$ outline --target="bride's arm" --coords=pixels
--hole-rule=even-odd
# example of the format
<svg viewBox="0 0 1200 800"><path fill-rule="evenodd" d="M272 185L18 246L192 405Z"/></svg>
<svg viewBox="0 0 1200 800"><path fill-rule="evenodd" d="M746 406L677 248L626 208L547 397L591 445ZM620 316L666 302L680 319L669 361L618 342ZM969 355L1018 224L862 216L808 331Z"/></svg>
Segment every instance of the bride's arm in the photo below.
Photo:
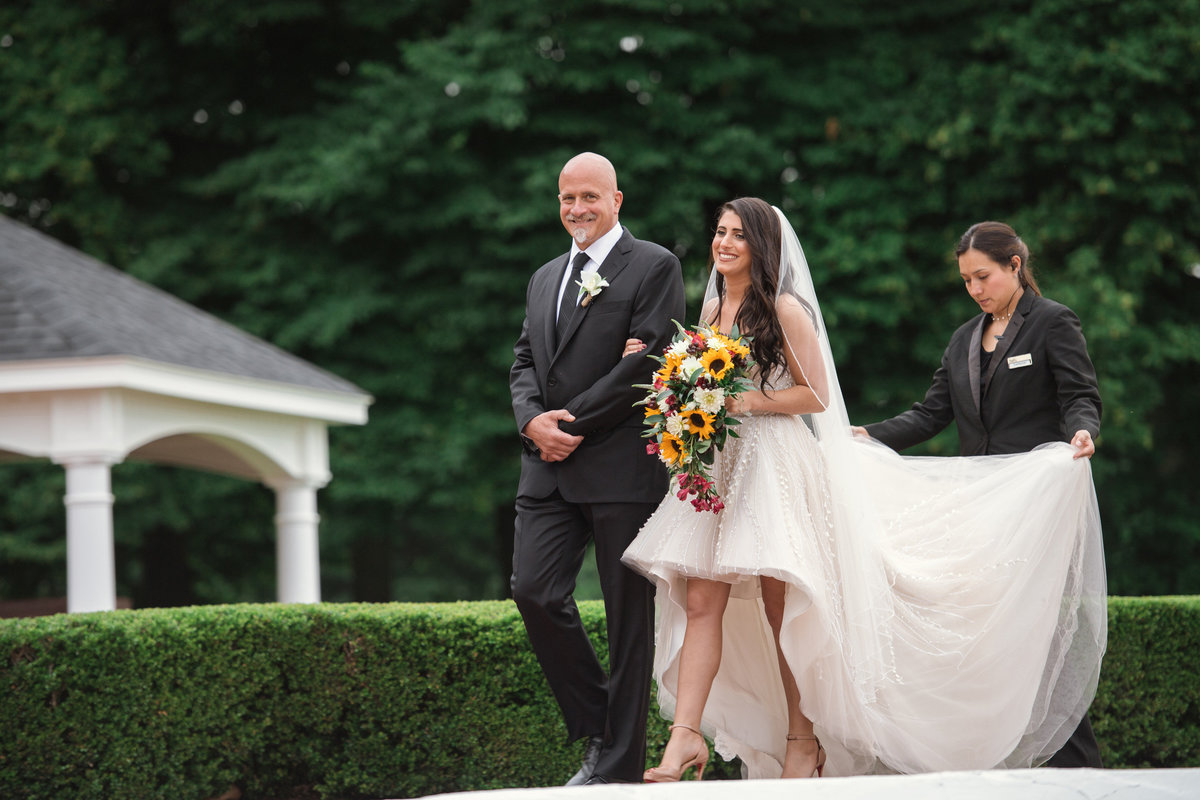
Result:
<svg viewBox="0 0 1200 800"><path fill-rule="evenodd" d="M726 409L735 416L751 413L802 414L818 413L826 408L828 395L827 380L814 325L806 309L791 296L783 296L777 304L777 312L785 338L784 353L789 371L796 385L782 390L749 391L726 401Z"/></svg>

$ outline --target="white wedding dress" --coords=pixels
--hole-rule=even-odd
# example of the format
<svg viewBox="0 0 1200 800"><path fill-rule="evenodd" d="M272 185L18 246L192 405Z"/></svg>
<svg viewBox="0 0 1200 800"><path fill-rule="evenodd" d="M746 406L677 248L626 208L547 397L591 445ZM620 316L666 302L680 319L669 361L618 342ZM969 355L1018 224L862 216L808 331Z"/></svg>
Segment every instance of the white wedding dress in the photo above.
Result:
<svg viewBox="0 0 1200 800"><path fill-rule="evenodd" d="M748 777L779 777L784 759L788 718L774 642L760 599L759 575L787 583L781 647L800 689L801 707L828 752L827 775L1026 767L1043 763L1074 731L1093 698L1106 641L1106 592L1099 518L1088 459L1075 459L1068 443L1046 445L1028 454L966 458L904 458L878 443L851 438L826 341L822 344L832 399L826 411L806 417L770 414L747 417L714 462L714 481L726 505L721 513L699 512L669 493L624 555L624 562L656 583L656 649L654 670L662 714L673 718L686 616L686 580L699 577L733 584L724 618L722 659L700 725L721 756L742 758ZM786 371L775 387L793 385ZM804 370L811 375L821 367L809 361Z"/></svg>

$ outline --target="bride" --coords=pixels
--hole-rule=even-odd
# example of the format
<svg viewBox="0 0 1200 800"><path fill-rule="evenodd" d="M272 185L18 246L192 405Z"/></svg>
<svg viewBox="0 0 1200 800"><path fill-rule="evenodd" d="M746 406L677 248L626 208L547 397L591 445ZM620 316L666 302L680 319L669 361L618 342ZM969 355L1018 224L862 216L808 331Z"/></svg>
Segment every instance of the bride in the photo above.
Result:
<svg viewBox="0 0 1200 800"><path fill-rule="evenodd" d="M646 771L646 781L678 780L691 767L700 775L709 756L707 736L724 758L740 757L750 778L1026 767L1048 759L1072 733L1093 697L1106 638L1106 600L1099 518L1087 459L1072 459L1073 447L1062 442L1019 455L972 458L903 458L881 444L852 437L825 328L802 249L783 213L757 198L738 198L721 207L712 246L702 320L726 334L735 325L752 339L758 389L727 400L728 411L743 422L714 463L713 477L726 507L720 514L703 513L669 493L623 556L625 563L657 584L656 676L662 713L674 722L661 765ZM629 340L625 356L641 351L641 342Z"/></svg>

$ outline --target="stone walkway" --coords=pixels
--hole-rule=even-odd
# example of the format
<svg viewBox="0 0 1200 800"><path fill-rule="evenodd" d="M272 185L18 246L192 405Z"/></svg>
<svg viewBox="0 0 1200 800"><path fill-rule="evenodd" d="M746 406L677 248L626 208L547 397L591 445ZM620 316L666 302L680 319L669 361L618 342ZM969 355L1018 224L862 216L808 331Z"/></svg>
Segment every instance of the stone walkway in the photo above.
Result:
<svg viewBox="0 0 1200 800"><path fill-rule="evenodd" d="M667 797L671 800L795 800L798 796L808 800L1197 800L1200 796L1200 769L1144 770L1032 769L1004 771L930 773L921 775L832 778L810 781L714 781L648 785L623 784L619 785L498 790L434 795L438 798L461 800L656 800Z"/></svg>

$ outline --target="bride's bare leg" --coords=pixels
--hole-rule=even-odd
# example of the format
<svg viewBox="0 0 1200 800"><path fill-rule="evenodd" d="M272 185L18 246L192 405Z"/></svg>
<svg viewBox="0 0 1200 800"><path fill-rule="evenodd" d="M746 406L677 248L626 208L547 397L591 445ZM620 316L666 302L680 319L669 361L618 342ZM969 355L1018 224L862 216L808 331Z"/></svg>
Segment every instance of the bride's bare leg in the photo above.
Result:
<svg viewBox="0 0 1200 800"><path fill-rule="evenodd" d="M722 640L722 619L727 604L731 586L727 583L690 578L687 582L687 621L683 643L681 647L676 708L673 728L659 768L647 771L647 779L653 779L652 773L677 777L682 766L696 760L703 764L708 754L707 743L698 733L704 708L721 660Z"/></svg>
<svg viewBox="0 0 1200 800"><path fill-rule="evenodd" d="M819 767L823 768L824 758L819 743L815 738L812 722L800 711L800 693L793 674L780 646L780 633L783 617L786 586L784 582L763 576L760 580L766 617L773 631L777 657L788 709L788 742L782 778L811 778Z"/></svg>

